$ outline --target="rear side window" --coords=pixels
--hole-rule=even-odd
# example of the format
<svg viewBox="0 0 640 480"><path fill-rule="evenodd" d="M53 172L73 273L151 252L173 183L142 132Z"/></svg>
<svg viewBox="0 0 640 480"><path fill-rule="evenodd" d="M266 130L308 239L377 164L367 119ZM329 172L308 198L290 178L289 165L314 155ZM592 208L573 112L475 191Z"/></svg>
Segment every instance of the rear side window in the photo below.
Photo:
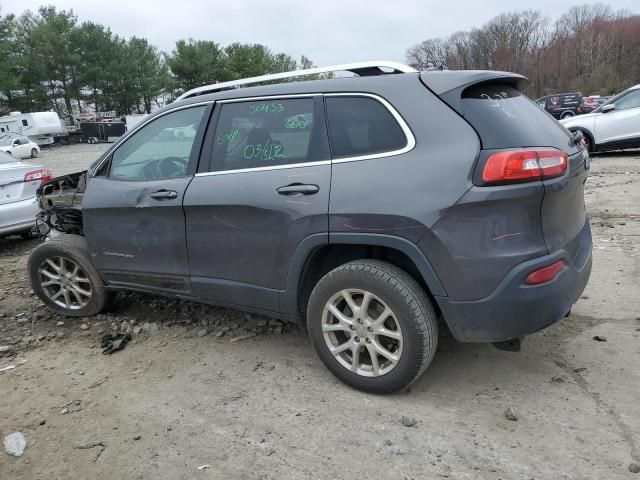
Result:
<svg viewBox="0 0 640 480"><path fill-rule="evenodd" d="M325 99L333 158L342 158L383 153L403 149L407 144L407 139L402 129L390 111L377 100L366 97L355 97L342 96L338 97L329 97Z"/></svg>
<svg viewBox="0 0 640 480"><path fill-rule="evenodd" d="M321 119L318 120L313 97L299 99L275 99L264 101L247 101L223 104L215 131L212 164L211 170L220 171L303 163L312 161L329 160L329 155Z"/></svg>
<svg viewBox="0 0 640 480"><path fill-rule="evenodd" d="M544 146L559 148L566 151L569 147L570 133L532 101L516 89L508 85L498 84L479 84L468 88L462 93L461 114L476 130L480 136L484 149Z"/></svg>

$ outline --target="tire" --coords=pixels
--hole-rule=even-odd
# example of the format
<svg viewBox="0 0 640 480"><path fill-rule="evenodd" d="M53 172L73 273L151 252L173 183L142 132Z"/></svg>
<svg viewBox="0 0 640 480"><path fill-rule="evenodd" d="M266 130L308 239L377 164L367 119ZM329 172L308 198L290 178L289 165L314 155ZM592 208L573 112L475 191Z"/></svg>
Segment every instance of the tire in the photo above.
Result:
<svg viewBox="0 0 640 480"><path fill-rule="evenodd" d="M31 151L31 158L37 158L39 155L39 153L37 149L33 148Z"/></svg>
<svg viewBox="0 0 640 480"><path fill-rule="evenodd" d="M560 118L563 119L569 118L575 116L574 113L567 111L569 112L566 112L562 113Z"/></svg>
<svg viewBox="0 0 640 480"><path fill-rule="evenodd" d="M353 388L372 393L390 393L405 388L421 376L432 360L436 350L438 339L437 319L432 305L425 292L412 277L392 264L376 260L357 260L345 264L331 271L320 280L312 291L307 308L307 329L314 348L325 366L338 378ZM357 313L365 300L365 294L371 298L364 318ZM356 310L348 309L347 295L351 298ZM355 348L358 353L359 367L354 367ZM346 322L340 321L333 313L337 309ZM391 313L384 321L382 311L386 311L387 306ZM378 354L380 346L384 347L385 354ZM372 356L376 356L377 376ZM353 348L344 350L345 344L350 344ZM395 338L375 332L386 332ZM381 319L384 323L376 325Z"/></svg>
<svg viewBox="0 0 640 480"><path fill-rule="evenodd" d="M29 256L27 267L28 273L32 288L36 294L50 309L68 316L86 317L96 315L105 309L112 298L113 294L105 290L103 283L96 269L91 261L86 242L83 237L76 235L63 234L40 245ZM58 284L46 285L46 281L50 281L52 276L63 277ZM74 277L66 278L65 272L69 274L75 270L75 266L80 267ZM67 289L66 293L56 295L63 287ZM88 296L77 292L89 292Z"/></svg>

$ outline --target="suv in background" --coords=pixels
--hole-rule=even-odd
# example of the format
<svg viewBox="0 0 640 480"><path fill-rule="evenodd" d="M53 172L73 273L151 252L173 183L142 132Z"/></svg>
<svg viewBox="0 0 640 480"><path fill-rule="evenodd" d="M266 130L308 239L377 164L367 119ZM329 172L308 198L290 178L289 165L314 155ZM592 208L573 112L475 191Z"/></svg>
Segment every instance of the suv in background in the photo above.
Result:
<svg viewBox="0 0 640 480"><path fill-rule="evenodd" d="M558 119L562 119L572 117L583 113L583 100L581 92L575 92L573 93L565 93L550 95L537 99L536 102L539 106Z"/></svg>
<svg viewBox="0 0 640 480"><path fill-rule="evenodd" d="M594 152L630 148L640 148L640 83L624 91L597 108L593 112L579 117L566 119L560 122L572 132L581 131L588 150Z"/></svg>
<svg viewBox="0 0 640 480"><path fill-rule="evenodd" d="M122 137L86 171L55 180L41 187L40 201L49 240L33 251L27 265L34 292L53 310L73 316L92 316L105 309L115 290L138 290L237 308L295 322L307 330L318 355L332 373L351 386L371 392L395 392L417 379L432 361L438 342L438 316L442 317L457 340L468 342L493 342L501 348L518 349L521 337L539 330L566 316L586 285L591 269L591 234L582 194L590 162L579 140L545 114L519 90L527 80L518 74L490 71L419 71L393 62L367 62L263 76L197 88L146 118L136 129ZM350 71L358 77L292 82L243 88L235 87L337 71ZM193 127L196 136L182 139L163 133Z"/></svg>

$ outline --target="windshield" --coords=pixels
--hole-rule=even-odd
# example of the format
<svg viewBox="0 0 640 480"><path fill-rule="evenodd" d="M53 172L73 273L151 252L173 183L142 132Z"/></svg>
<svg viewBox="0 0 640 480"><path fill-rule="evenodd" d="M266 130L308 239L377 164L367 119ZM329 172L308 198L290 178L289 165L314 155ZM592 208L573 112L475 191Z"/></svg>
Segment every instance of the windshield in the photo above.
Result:
<svg viewBox="0 0 640 480"><path fill-rule="evenodd" d="M603 107L606 105L612 104L614 103L623 96L630 92L633 89L628 89L615 96L609 100L603 103L597 108L593 110L593 113L597 113L601 112Z"/></svg>

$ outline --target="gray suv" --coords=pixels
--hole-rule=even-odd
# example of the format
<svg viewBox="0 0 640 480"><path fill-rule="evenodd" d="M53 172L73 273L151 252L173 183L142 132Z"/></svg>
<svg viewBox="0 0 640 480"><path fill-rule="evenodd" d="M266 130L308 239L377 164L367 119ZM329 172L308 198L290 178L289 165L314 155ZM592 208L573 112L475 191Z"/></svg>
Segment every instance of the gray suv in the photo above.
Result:
<svg viewBox="0 0 640 480"><path fill-rule="evenodd" d="M414 382L432 361L438 341L438 317L442 318L455 338L464 342L492 342L503 348L518 349L520 338L543 328L566 316L584 289L590 275L592 241L583 195L590 160L577 135L573 136L519 91L526 78L512 73L489 71L419 71L391 62L369 62L259 77L196 88L158 111L118 141L85 172L55 179L40 188L41 222L49 239L32 252L27 266L35 293L53 310L73 316L92 316L105 309L115 290L138 290L246 310L295 322L307 330L318 355L332 373L351 386L370 392L394 392ZM341 70L356 76L272 84L280 80ZM195 135L174 136L176 129L194 131Z"/></svg>

